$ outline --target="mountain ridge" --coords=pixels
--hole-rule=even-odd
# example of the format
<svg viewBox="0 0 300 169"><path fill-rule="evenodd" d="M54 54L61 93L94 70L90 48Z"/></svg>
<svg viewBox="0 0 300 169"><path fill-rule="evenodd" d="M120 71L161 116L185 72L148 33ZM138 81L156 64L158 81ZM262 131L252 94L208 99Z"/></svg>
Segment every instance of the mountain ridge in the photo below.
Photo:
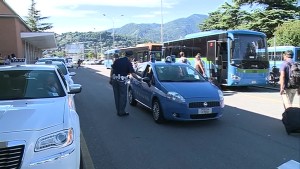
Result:
<svg viewBox="0 0 300 169"><path fill-rule="evenodd" d="M188 34L193 33L200 32L199 25L200 24L208 17L207 15L199 14L194 14L185 18L179 18L169 22L163 24L163 30L164 38L163 36L164 41L167 41L176 39L181 38ZM129 23L119 28L115 28L115 34L118 35L126 36L131 37L137 37L142 39L146 39L150 40L154 42L160 42L161 34L161 24L154 23L150 24L144 24L146 23L139 24ZM112 28L107 31L112 31Z"/></svg>

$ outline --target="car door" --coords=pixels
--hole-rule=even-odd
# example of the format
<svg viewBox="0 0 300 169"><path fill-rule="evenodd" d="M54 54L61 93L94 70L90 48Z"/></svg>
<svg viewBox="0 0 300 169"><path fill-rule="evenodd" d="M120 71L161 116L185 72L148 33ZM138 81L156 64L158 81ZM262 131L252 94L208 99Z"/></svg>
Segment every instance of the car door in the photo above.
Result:
<svg viewBox="0 0 300 169"><path fill-rule="evenodd" d="M135 72L136 76L137 77L133 77L133 79L131 81L131 85L133 92L135 98L139 101L143 103L144 103L143 98L143 92L141 88L142 84L142 78L145 70L145 66L147 65L141 64L137 67L137 68Z"/></svg>
<svg viewBox="0 0 300 169"><path fill-rule="evenodd" d="M152 103L151 104L152 92L154 86L153 85L153 80L154 82L153 72L150 64L149 63L146 67L144 72L143 75L141 82L141 93L143 97L142 96L143 103L149 107L151 107ZM149 78L150 81L144 80L142 80L146 78Z"/></svg>

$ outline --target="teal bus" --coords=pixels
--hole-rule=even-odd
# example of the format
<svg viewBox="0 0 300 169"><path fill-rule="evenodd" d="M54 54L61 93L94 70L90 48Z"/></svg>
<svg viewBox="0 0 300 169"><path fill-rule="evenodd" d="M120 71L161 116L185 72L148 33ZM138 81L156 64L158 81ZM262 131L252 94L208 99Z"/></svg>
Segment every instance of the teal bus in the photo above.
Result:
<svg viewBox="0 0 300 169"><path fill-rule="evenodd" d="M126 50L127 51L129 50L133 52L133 54L132 59L135 59L133 60L139 63L151 61L151 57L155 58L156 61L161 61L162 59L162 44L154 43L145 43L143 44L139 44L134 47L120 48L120 52L122 56Z"/></svg>
<svg viewBox="0 0 300 169"><path fill-rule="evenodd" d="M275 68L279 68L283 61L283 53L288 50L291 50L293 53L293 61L296 62L300 62L300 47L292 46L275 46L271 47L268 47L268 54L270 66L270 68L275 67Z"/></svg>
<svg viewBox="0 0 300 169"><path fill-rule="evenodd" d="M104 52L104 59L103 64L107 69L111 69L111 67L113 63L114 59L117 59L115 58L119 57L120 53L120 50L118 49L111 49Z"/></svg>
<svg viewBox="0 0 300 169"><path fill-rule="evenodd" d="M197 53L201 54L201 58L204 65L205 71L208 78L212 79L220 85L227 86L253 86L258 85L263 86L268 84L269 65L269 61L267 53L267 42L265 33L248 30L213 30L186 35L184 38L176 40L163 42L164 56L170 56L175 55L178 59L180 51L184 52L189 61L193 66L195 62L194 58Z"/></svg>

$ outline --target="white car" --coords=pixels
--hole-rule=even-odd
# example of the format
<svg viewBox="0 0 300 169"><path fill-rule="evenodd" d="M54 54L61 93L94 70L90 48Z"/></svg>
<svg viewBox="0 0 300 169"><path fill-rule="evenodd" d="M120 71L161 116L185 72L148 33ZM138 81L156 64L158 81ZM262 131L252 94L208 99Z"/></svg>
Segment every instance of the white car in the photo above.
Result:
<svg viewBox="0 0 300 169"><path fill-rule="evenodd" d="M34 64L43 64L54 65L58 66L58 67L63 74L65 78L69 85L70 83L70 85L75 83L74 82L72 79L72 76L74 76L77 74L74 72L69 72L68 68L67 67L63 62L57 61L46 60L45 62L39 61L41 62L37 62Z"/></svg>
<svg viewBox="0 0 300 169"><path fill-rule="evenodd" d="M73 98L74 94L81 92L81 85L77 84L68 85L57 67L52 65L18 65L14 66L8 66L0 67L0 161L0 168L33 169L79 169L80 165L80 128L79 117L75 109L75 104ZM54 86L56 90L49 90L50 86Z"/></svg>

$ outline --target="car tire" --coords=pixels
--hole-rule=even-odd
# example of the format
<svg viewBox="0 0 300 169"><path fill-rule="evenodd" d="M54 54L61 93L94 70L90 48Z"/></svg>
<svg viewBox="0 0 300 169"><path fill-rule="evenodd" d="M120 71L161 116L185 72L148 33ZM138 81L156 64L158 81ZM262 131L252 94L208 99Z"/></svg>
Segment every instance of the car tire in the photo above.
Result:
<svg viewBox="0 0 300 169"><path fill-rule="evenodd" d="M165 121L163 113L161 106L161 105L158 99L155 99L152 104L152 112L153 118L156 123L160 123L159 124L164 122Z"/></svg>
<svg viewBox="0 0 300 169"><path fill-rule="evenodd" d="M135 99L133 92L131 88L129 88L128 95L129 104L133 106L136 106L137 105L137 101Z"/></svg>

